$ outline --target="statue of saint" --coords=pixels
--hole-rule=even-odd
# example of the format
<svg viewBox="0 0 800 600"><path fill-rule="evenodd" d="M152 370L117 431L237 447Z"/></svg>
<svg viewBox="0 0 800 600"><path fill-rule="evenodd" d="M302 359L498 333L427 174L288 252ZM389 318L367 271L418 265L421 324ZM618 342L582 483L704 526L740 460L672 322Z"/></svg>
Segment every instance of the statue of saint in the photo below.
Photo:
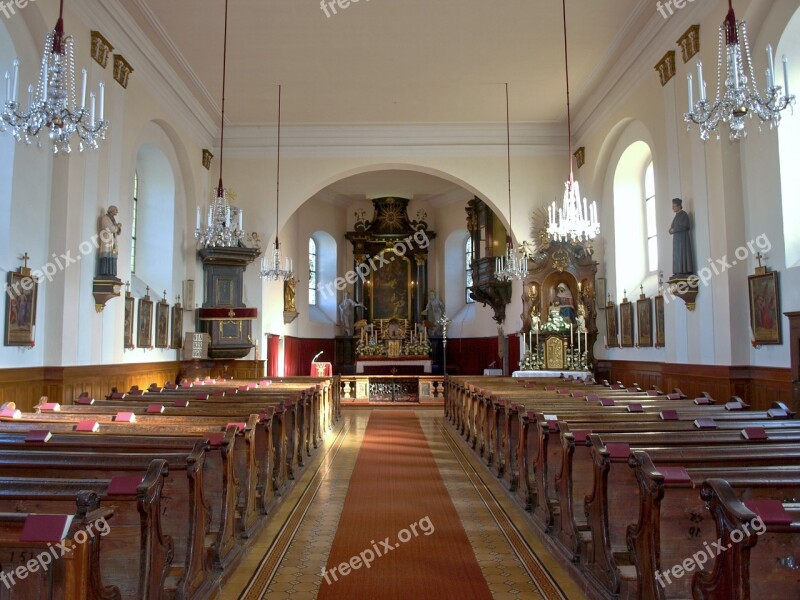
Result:
<svg viewBox="0 0 800 600"><path fill-rule="evenodd" d="M118 208L112 204L100 219L99 228L99 249L100 253L99 270L99 276L113 277L117 277L117 257L118 253L117 238L121 231L122 224L117 222L115 218L118 213Z"/></svg>
<svg viewBox="0 0 800 600"><path fill-rule="evenodd" d="M578 315L576 321L576 332L582 333L587 331L585 322L586 316L586 310L584 305L580 303L578 310Z"/></svg>
<svg viewBox="0 0 800 600"><path fill-rule="evenodd" d="M343 300L338 306L341 322L345 336L352 337L354 324L355 310L356 307L366 308L363 304L357 303L350 298L349 292L345 292Z"/></svg>
<svg viewBox="0 0 800 600"><path fill-rule="evenodd" d="M441 321L442 317L445 313L445 305L437 296L435 291L430 291L428 302L425 309L422 314L426 316L426 320L435 324L433 335L440 335L442 331L442 326Z"/></svg>
<svg viewBox="0 0 800 600"><path fill-rule="evenodd" d="M550 315L557 314L570 322L574 322L576 314L574 307L574 301L572 293L566 283L560 282L555 291L555 297L550 306L549 311Z"/></svg>
<svg viewBox="0 0 800 600"><path fill-rule="evenodd" d="M295 300L296 296L296 279L292 277L288 280L284 281L284 312L297 312Z"/></svg>
<svg viewBox="0 0 800 600"><path fill-rule="evenodd" d="M673 276L684 277L691 275L695 273L695 266L690 233L691 227L690 217L682 208L682 201L679 197L672 200L672 209L676 214L670 227L669 232L673 237Z"/></svg>

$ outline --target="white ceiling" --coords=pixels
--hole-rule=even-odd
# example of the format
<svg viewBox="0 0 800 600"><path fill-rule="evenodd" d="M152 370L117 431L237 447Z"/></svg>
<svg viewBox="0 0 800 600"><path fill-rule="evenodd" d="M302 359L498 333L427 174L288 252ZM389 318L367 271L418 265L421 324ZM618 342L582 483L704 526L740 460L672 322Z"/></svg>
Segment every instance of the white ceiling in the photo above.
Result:
<svg viewBox="0 0 800 600"><path fill-rule="evenodd" d="M509 81L512 122L561 122L565 115L565 90L561 1L552 0L359 0L327 18L318 0L229 0L228 75L226 90L226 121L231 125L275 123L277 116L277 84L283 84L283 119L285 123L478 123L505 121L504 83ZM174 67L209 113L218 117L221 93L224 0L133 0L122 4L170 65ZM656 14L650 0L567 0L572 103L579 106L617 61L625 58L629 42Z"/></svg>

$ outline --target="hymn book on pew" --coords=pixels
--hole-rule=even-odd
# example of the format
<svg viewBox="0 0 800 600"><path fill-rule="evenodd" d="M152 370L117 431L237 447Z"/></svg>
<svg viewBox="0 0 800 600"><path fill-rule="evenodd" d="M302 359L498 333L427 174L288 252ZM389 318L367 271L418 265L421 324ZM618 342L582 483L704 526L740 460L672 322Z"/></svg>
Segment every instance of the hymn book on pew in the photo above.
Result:
<svg viewBox="0 0 800 600"><path fill-rule="evenodd" d="M136 422L136 418L134 413L128 412L119 412L114 416L114 421L119 422L127 422L131 423Z"/></svg>
<svg viewBox="0 0 800 600"><path fill-rule="evenodd" d="M60 403L45 402L40 405L40 411L51 411L56 412L60 411Z"/></svg>
<svg viewBox="0 0 800 600"><path fill-rule="evenodd" d="M747 440L763 440L767 439L766 430L762 427L747 427L749 428L744 428L741 432L742 437Z"/></svg>
<svg viewBox="0 0 800 600"><path fill-rule="evenodd" d="M74 517L73 515L55 514L28 514L25 521L19 538L21 542L34 542L38 543L53 542L53 543L60 542L66 537Z"/></svg>
<svg viewBox="0 0 800 600"><path fill-rule="evenodd" d="M80 432L95 432L99 431L100 425L97 421L91 420L85 420L78 423L75 427L75 431Z"/></svg>
<svg viewBox="0 0 800 600"><path fill-rule="evenodd" d="M19 409L11 408L4 408L0 413L0 417L15 419L21 419L22 415L21 411Z"/></svg>
<svg viewBox="0 0 800 600"><path fill-rule="evenodd" d="M46 443L51 439L52 435L50 431L44 430L30 430L26 435L25 440L26 442L41 443Z"/></svg>

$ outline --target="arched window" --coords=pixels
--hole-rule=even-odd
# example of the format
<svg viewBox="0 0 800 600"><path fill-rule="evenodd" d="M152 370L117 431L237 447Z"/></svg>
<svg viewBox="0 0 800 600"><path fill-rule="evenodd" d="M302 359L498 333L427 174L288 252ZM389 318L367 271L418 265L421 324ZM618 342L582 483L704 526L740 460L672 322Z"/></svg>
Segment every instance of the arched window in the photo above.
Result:
<svg viewBox="0 0 800 600"><path fill-rule="evenodd" d="M800 266L800 229L797 225L800 220L800 186L798 186L797 159L800 154L800 117L785 114L778 130L780 171L785 251L785 263L787 268ZM775 62L778 63L778 57L788 56L792 58L788 64L790 82L800 82L800 66L796 57L800 55L800 8L789 21L778 45ZM782 76L778 83L782 84ZM790 93L794 93L790 88Z"/></svg>
<svg viewBox="0 0 800 600"><path fill-rule="evenodd" d="M656 205L654 171L653 163L651 160L645 171L644 189L646 221L647 250L648 262L648 269L651 273L658 270L658 250L657 237L656 214Z"/></svg>
<svg viewBox="0 0 800 600"><path fill-rule="evenodd" d="M613 191L614 195L614 226L616 277L616 295L621 296L624 290L632 290L638 288L657 264L657 244L655 234L655 207L654 185L648 187L654 180L651 176L652 155L649 145L642 141L635 141L626 147L619 158L614 175ZM650 253L651 233L653 241L653 249ZM654 199L648 203L651 194ZM649 210L653 211L651 220Z"/></svg>
<svg viewBox="0 0 800 600"><path fill-rule="evenodd" d="M138 171L134 170L134 181L132 203L131 237L131 255L130 259L131 263L130 268L132 274L136 272L136 251L137 229L138 201L138 192L139 182Z"/></svg>
<svg viewBox="0 0 800 600"><path fill-rule="evenodd" d="M470 289L473 285L472 270L472 264L474 257L473 241L471 236L468 236L465 243L465 258L464 262L465 266L465 299L467 304L475 302L470 296Z"/></svg>
<svg viewBox="0 0 800 600"><path fill-rule="evenodd" d="M309 305L314 307L317 303L317 284L318 280L317 275L317 245L313 238L309 238L308 256L309 258Z"/></svg>
<svg viewBox="0 0 800 600"><path fill-rule="evenodd" d="M175 213L176 181L171 162L160 146L153 143L145 143L139 147L134 171L133 210L131 214L132 227L136 228L136 246L131 252L132 256L131 261L136 268L135 277L139 280L138 288L147 285L152 290L173 290L173 262L175 238Z"/></svg>

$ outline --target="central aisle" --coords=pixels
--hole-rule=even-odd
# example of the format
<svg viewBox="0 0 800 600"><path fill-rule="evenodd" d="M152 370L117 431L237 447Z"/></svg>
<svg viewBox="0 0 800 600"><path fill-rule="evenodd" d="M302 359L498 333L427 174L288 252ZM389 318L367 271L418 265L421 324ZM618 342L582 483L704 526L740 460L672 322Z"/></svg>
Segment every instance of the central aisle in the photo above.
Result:
<svg viewBox="0 0 800 600"><path fill-rule="evenodd" d="M408 410L398 411L374 411L370 418L349 488L318 596L320 600L369 600L381 598L492 600L491 594L455 508L442 479L416 415Z"/></svg>
<svg viewBox="0 0 800 600"><path fill-rule="evenodd" d="M330 433L272 516L268 526L253 541L235 572L220 591L217 600L321 600L468 599L522 600L584 598L556 559L543 547L525 514L474 454L467 451L443 420L441 409L390 409L345 409L339 425Z"/></svg>

